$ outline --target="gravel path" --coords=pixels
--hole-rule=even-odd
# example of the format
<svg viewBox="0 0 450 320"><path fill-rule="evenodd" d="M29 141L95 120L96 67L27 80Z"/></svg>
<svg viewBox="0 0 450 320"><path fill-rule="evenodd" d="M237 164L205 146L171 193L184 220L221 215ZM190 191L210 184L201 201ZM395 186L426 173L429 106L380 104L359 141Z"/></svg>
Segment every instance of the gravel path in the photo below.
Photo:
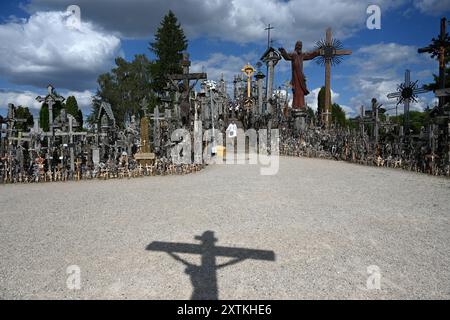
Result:
<svg viewBox="0 0 450 320"><path fill-rule="evenodd" d="M49 299L109 299L189 299L194 291L214 292L216 283L219 299L435 299L450 299L450 180L398 170L377 168L317 159L281 158L279 174L272 176L260 176L258 166L210 166L202 172L187 176L151 177L127 180L94 181L28 185L0 185L0 298ZM258 259L254 256L216 270L204 258L203 265L199 254L179 254L178 259L163 252L145 250L154 241L177 243L200 244L194 237L202 235L205 231L212 231L217 239L216 246L274 251L275 259ZM68 276L66 267L77 264L81 272L81 290L70 290L66 284ZM381 278L380 289L367 289L368 266L377 266ZM225 264L231 258L217 257L215 264ZM239 250L226 249L238 254ZM376 279L376 271L370 279Z"/></svg>

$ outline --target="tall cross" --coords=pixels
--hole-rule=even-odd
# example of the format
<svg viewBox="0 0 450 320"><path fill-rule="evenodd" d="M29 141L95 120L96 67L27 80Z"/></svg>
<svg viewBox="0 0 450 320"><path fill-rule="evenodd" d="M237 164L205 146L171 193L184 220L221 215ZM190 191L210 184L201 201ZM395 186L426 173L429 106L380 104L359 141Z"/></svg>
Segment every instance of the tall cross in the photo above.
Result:
<svg viewBox="0 0 450 320"><path fill-rule="evenodd" d="M207 74L203 72L201 73L190 73L189 69L191 64L188 53L183 53L183 58L181 64L183 70L183 74L172 74L167 76L171 83L174 88L179 91L178 85L178 81L183 81L183 89L181 93L182 107L183 116L188 119L184 120L188 121L190 109L190 103L189 99L191 90L195 87L199 80L207 79ZM194 84L190 86L190 81L195 80Z"/></svg>
<svg viewBox="0 0 450 320"><path fill-rule="evenodd" d="M331 120L331 65L336 65L340 63L342 59L341 56L347 55L351 55L353 51L349 50L342 49L342 45L340 41L332 38L332 32L331 28L327 28L325 41L319 41L316 46L320 53L316 61L320 63L325 65L325 111L322 115L322 120L326 127L329 127Z"/></svg>
<svg viewBox="0 0 450 320"><path fill-rule="evenodd" d="M146 250L153 251L166 252L173 258L186 266L185 273L190 276L193 288L192 300L218 300L217 270L243 261L249 259L268 261L275 261L275 253L272 251L230 247L215 246L215 242L219 241L214 236L214 232L210 231L206 231L200 236L196 236L195 239L201 241L201 244L153 242L147 246ZM176 253L194 254L201 255L201 265L195 265L179 257ZM216 263L216 257L223 257L232 258L231 260L220 265Z"/></svg>
<svg viewBox="0 0 450 320"><path fill-rule="evenodd" d="M144 117L147 117L148 110L149 104L147 100L147 97L146 96L141 100L140 105L144 113Z"/></svg>
<svg viewBox="0 0 450 320"><path fill-rule="evenodd" d="M387 95L387 98L392 99L396 98L398 100L397 105L403 102L404 106L404 126L406 135L409 135L409 122L410 102L417 102L417 94L421 94L429 91L423 88L418 88L417 82L419 81L411 82L410 77L410 70L405 70L405 77L404 82L398 86L397 92L391 93Z"/></svg>
<svg viewBox="0 0 450 320"><path fill-rule="evenodd" d="M153 116L150 117L150 119L154 120L153 135L153 140L155 149L157 149L159 148L161 143L160 132L160 125L159 121L161 120L165 120L165 117L160 117L159 108L160 107L156 106L153 113Z"/></svg>
<svg viewBox="0 0 450 320"><path fill-rule="evenodd" d="M88 134L85 132L74 132L73 129L74 126L73 123L75 119L72 115L68 114L67 116L69 124L68 132L65 132L59 131L54 134L57 136L68 136L69 138L70 158L70 166L71 172L75 172L74 155L74 142L73 137L76 136L85 136Z"/></svg>
<svg viewBox="0 0 450 320"><path fill-rule="evenodd" d="M48 89L48 94L45 98L40 96L36 97L36 100L41 103L45 103L48 105L49 111L49 126L51 134L53 135L54 130L53 129L53 106L58 102L64 102L65 98L55 93L54 86L50 85L46 88Z"/></svg>
<svg viewBox="0 0 450 320"><path fill-rule="evenodd" d="M267 30L268 32L268 36L267 40L268 38L267 43L268 43L267 47L269 48L271 45L271 37L270 39L271 30L275 28L269 24L268 25L264 30Z"/></svg>
<svg viewBox="0 0 450 320"><path fill-rule="evenodd" d="M433 58L437 57L439 62L439 89L445 89L445 62L446 50L449 49L450 51L450 39L446 31L446 18L441 18L440 33L438 39L433 38L430 46L418 49L418 53L427 53L431 54L432 59ZM442 107L444 100L444 96L439 97L439 103Z"/></svg>

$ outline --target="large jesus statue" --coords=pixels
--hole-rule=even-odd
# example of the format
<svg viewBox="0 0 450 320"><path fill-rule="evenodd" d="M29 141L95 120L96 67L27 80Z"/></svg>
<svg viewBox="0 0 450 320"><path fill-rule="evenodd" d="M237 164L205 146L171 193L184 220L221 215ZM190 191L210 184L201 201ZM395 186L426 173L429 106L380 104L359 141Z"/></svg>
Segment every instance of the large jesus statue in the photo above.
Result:
<svg viewBox="0 0 450 320"><path fill-rule="evenodd" d="M303 61L307 60L311 60L320 55L319 50L303 53L302 50L302 42L297 40L294 52L288 54L284 48L278 48L283 58L288 61L291 61L292 69L292 78L291 83L294 97L292 107L295 109L305 109L305 95L309 94L306 84L305 77L303 71Z"/></svg>

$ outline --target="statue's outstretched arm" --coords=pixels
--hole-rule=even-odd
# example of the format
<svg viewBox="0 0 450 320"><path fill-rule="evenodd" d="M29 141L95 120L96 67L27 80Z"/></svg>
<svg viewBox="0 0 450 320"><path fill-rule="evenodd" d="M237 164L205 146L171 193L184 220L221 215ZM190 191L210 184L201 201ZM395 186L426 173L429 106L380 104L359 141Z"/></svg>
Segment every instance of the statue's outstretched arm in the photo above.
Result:
<svg viewBox="0 0 450 320"><path fill-rule="evenodd" d="M315 50L313 51L304 53L303 58L303 60L311 60L315 58L320 55L320 50Z"/></svg>
<svg viewBox="0 0 450 320"><path fill-rule="evenodd" d="M281 55L284 59L290 61L288 60L292 60L292 55L286 52L287 51L283 48L280 48L278 49Z"/></svg>

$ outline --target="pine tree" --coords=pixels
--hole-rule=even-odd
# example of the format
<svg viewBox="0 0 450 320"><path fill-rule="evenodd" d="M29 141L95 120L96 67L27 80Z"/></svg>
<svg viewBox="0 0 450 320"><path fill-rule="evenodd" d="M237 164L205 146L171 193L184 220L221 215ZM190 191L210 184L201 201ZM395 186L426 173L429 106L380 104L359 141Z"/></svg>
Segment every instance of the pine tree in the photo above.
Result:
<svg viewBox="0 0 450 320"><path fill-rule="evenodd" d="M44 103L41 108L40 110L39 117L39 124L43 131L48 132L49 130L49 110L48 105Z"/></svg>
<svg viewBox="0 0 450 320"><path fill-rule="evenodd" d="M317 113L317 117L319 120L320 121L322 117L322 114L325 110L325 87L321 87L321 88L318 94L318 100Z"/></svg>
<svg viewBox="0 0 450 320"><path fill-rule="evenodd" d="M79 129L81 129L83 125L83 116L81 111L78 106L77 99L73 96L69 96L66 101L65 107L67 114L69 114L73 116L76 120L79 125Z"/></svg>
<svg viewBox="0 0 450 320"><path fill-rule="evenodd" d="M345 112L341 107L339 104L333 103L331 109L331 115L332 123L336 123L337 124L341 127L345 127L346 125L346 116Z"/></svg>
<svg viewBox="0 0 450 320"><path fill-rule="evenodd" d="M182 59L182 53L188 48L188 43L183 30L180 25L175 15L172 11L170 11L163 19L155 35L155 42L151 43L149 49L157 58L153 66L153 73L155 77L154 88L156 92L161 92L166 83L165 75L181 73L182 69L180 62Z"/></svg>

